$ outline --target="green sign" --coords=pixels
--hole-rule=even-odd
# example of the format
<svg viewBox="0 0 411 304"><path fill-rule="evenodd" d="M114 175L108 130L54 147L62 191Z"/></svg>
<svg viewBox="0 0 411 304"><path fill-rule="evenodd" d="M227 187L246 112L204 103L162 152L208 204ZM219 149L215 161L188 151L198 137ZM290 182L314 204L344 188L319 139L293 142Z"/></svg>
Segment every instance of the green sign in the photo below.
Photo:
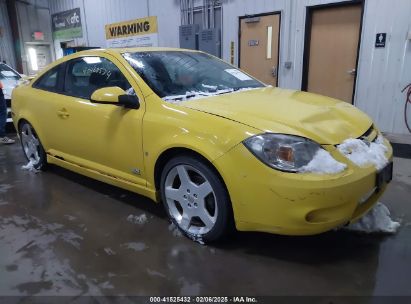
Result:
<svg viewBox="0 0 411 304"><path fill-rule="evenodd" d="M52 23L53 35L54 39L67 39L78 38L83 36L82 30L82 26L80 14L80 8L76 8L71 10L65 11L58 13L52 15Z"/></svg>

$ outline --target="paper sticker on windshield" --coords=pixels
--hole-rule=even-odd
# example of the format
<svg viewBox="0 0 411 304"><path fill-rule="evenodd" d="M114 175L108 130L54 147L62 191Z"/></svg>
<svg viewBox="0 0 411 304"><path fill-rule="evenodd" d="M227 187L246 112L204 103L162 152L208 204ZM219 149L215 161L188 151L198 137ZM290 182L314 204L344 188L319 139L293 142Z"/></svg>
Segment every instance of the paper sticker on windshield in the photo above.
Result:
<svg viewBox="0 0 411 304"><path fill-rule="evenodd" d="M1 71L1 74L5 77L15 77L16 75L16 74L10 71Z"/></svg>
<svg viewBox="0 0 411 304"><path fill-rule="evenodd" d="M242 81L252 80L252 78L247 75L239 70L235 69L226 69L225 71L238 79Z"/></svg>

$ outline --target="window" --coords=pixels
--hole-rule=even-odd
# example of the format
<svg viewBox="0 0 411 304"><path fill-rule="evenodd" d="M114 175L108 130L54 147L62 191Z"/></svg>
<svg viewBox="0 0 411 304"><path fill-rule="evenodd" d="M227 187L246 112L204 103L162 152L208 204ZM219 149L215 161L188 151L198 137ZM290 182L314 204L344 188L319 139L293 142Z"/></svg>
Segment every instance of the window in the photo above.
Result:
<svg viewBox="0 0 411 304"><path fill-rule="evenodd" d="M5 64L1 63L0 64L0 80L12 80L16 81L20 79L21 77L19 74Z"/></svg>
<svg viewBox="0 0 411 304"><path fill-rule="evenodd" d="M61 66L57 66L44 74L33 86L35 88L47 91L56 92L58 91L58 78L60 67Z"/></svg>
<svg viewBox="0 0 411 304"><path fill-rule="evenodd" d="M75 59L67 63L67 67L65 80L64 91L67 95L74 96L86 99L90 99L93 92L98 89L106 87L119 87L126 91L132 87L117 66L107 59L100 57L82 57L84 58Z"/></svg>
<svg viewBox="0 0 411 304"><path fill-rule="evenodd" d="M258 81L218 59L204 53L177 51L155 51L153 52L146 52L124 53L123 56L140 76L153 90L160 97L175 96L188 94L186 92L209 93L222 93L222 91L233 91L242 89L263 87L264 85Z"/></svg>

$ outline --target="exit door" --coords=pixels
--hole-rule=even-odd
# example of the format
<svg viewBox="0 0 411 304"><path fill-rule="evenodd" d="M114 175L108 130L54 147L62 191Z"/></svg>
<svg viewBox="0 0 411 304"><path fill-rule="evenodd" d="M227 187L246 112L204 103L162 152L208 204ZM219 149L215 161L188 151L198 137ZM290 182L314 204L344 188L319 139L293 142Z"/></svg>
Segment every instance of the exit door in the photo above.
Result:
<svg viewBox="0 0 411 304"><path fill-rule="evenodd" d="M268 14L240 17L240 26L239 67L253 76L267 84L277 86L278 80L279 54L280 17L280 13L275 13L271 14Z"/></svg>
<svg viewBox="0 0 411 304"><path fill-rule="evenodd" d="M307 18L305 54L304 59L303 90L328 96L345 101L349 103L353 102L355 84L357 72L357 62L359 46L362 14L362 2L343 4L329 6L313 7L308 9Z"/></svg>

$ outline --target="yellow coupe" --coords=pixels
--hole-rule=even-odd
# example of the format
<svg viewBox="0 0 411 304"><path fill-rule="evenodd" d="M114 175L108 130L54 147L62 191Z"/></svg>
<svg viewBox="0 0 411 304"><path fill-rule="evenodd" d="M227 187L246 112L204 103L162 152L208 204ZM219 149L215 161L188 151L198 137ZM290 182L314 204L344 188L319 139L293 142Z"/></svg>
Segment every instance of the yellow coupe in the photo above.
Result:
<svg viewBox="0 0 411 304"><path fill-rule="evenodd" d="M365 114L349 104L319 95L270 87L217 58L198 51L160 48L141 48L137 49L103 49L80 52L56 61L34 78L23 83L12 92L12 115L25 155L35 168L44 169L50 163L143 195L163 203L172 222L188 237L209 242L219 239L234 227L241 231L259 231L290 235L305 235L321 233L359 219L374 205L385 189L392 176L392 148Z"/></svg>

